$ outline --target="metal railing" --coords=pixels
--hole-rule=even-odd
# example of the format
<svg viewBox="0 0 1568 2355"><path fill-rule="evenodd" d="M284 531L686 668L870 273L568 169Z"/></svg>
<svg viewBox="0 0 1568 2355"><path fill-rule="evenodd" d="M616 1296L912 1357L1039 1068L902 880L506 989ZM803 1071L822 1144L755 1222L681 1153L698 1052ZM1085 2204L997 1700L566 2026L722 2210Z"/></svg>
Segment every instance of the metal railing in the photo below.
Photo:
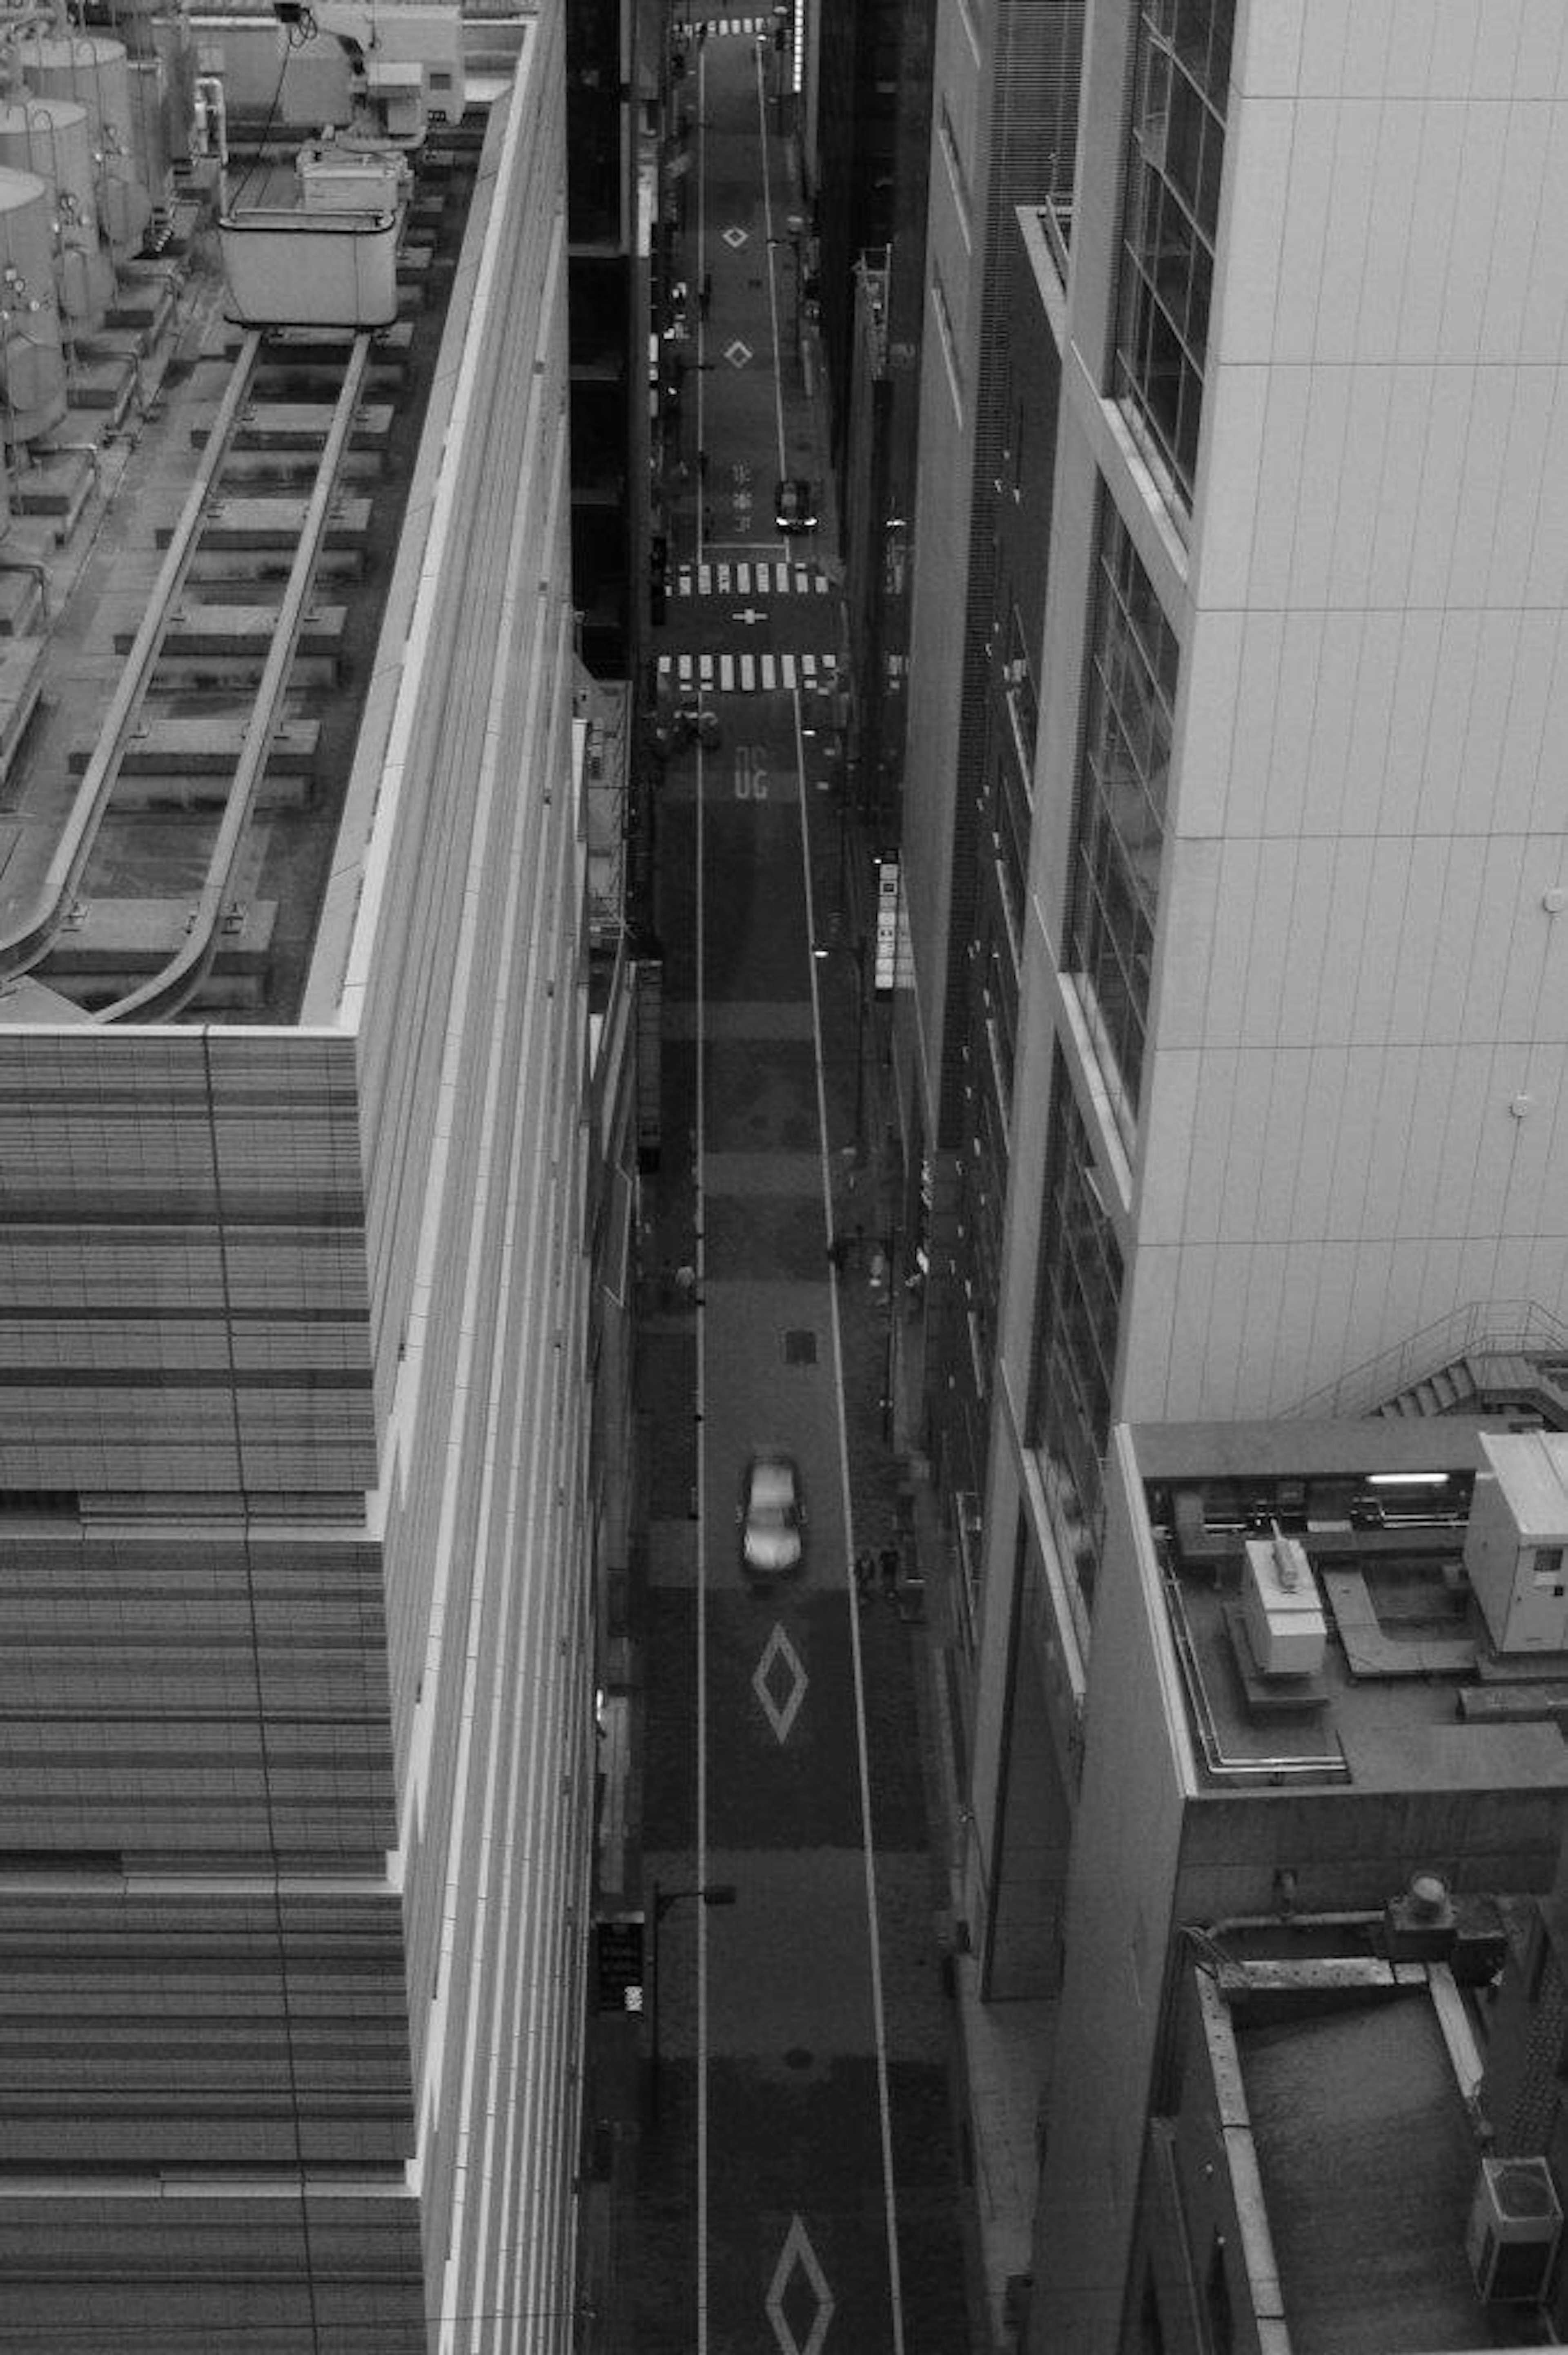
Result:
<svg viewBox="0 0 1568 2355"><path fill-rule="evenodd" d="M1313 1392L1285 1412L1285 1419L1322 1419L1361 1415L1470 1354L1568 1352L1568 1325L1533 1301L1483 1301L1463 1305Z"/></svg>

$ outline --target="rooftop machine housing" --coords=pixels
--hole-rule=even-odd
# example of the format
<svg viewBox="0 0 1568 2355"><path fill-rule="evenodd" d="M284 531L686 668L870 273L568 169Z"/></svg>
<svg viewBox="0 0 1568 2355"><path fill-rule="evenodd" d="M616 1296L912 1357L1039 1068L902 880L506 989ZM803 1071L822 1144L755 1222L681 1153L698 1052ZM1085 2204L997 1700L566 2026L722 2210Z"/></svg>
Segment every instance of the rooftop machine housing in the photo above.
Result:
<svg viewBox="0 0 1568 2355"><path fill-rule="evenodd" d="M1465 1568L1494 1646L1500 1652L1568 1653L1568 1434L1532 1432L1479 1435L1486 1464L1475 1485L1464 1555Z"/></svg>

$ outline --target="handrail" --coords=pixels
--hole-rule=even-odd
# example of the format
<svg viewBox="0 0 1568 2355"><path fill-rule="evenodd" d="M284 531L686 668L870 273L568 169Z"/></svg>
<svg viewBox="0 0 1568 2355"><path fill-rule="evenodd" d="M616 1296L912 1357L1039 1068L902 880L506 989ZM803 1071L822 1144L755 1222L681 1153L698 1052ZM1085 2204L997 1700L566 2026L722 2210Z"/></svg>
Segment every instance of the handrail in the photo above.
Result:
<svg viewBox="0 0 1568 2355"><path fill-rule="evenodd" d="M165 1018L181 1008L204 978L217 951L221 923L279 719L303 619L367 365L372 337L364 332L355 336L278 615L278 619L191 929L184 944L162 971L118 1000L98 1010L92 1018L99 1023Z"/></svg>
<svg viewBox="0 0 1568 2355"><path fill-rule="evenodd" d="M1536 1302L1481 1300L1462 1305L1312 1392L1284 1412L1282 1419L1322 1419L1367 1413L1380 1401L1392 1398L1464 1356L1487 1350L1527 1355L1549 1349L1568 1350L1568 1326Z"/></svg>
<svg viewBox="0 0 1568 2355"><path fill-rule="evenodd" d="M165 630L201 529L214 477L228 446L236 419L246 399L261 337L253 333L246 338L122 673L95 747L38 893L19 923L0 936L0 979L10 978L28 969L46 951L76 895L117 776L124 744L139 712L145 684L159 655Z"/></svg>

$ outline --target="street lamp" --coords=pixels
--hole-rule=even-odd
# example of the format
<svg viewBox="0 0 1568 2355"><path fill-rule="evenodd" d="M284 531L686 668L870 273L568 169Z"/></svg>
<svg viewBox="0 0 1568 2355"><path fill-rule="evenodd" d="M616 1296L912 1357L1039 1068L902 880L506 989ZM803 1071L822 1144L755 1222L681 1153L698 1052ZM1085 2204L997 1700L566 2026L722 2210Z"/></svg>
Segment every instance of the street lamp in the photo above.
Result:
<svg viewBox="0 0 1568 2355"><path fill-rule="evenodd" d="M707 1906L732 1906L736 1901L736 1890L734 1884L705 1884L663 1891L656 1879L652 1884L649 1920L652 1927L651 1961L652 1989L650 2009L651 2034L650 2107L652 2122L656 2126L660 2115L660 2007L662 1975L659 1955L659 1926L675 1903L690 1897Z"/></svg>

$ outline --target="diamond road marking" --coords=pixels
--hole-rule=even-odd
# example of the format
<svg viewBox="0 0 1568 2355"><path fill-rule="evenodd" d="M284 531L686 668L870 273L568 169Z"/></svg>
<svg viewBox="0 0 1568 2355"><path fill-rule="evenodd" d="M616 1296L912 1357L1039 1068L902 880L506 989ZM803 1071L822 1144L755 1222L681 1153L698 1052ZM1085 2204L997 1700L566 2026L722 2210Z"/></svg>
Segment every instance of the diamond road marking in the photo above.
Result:
<svg viewBox="0 0 1568 2355"><path fill-rule="evenodd" d="M771 2279L765 2307L778 2343L786 2355L820 2355L834 2309L835 2303L801 2219L797 2213L792 2220ZM804 2343L797 2339L783 2308L783 2297L796 2266L805 2275L817 2304L810 2330Z"/></svg>
<svg viewBox="0 0 1568 2355"><path fill-rule="evenodd" d="M737 338L726 347L724 356L730 365L737 369L744 368L753 357L752 349L741 338Z"/></svg>
<svg viewBox="0 0 1568 2355"><path fill-rule="evenodd" d="M748 240L748 234L743 228L733 225L722 231L723 240L734 250L738 252Z"/></svg>
<svg viewBox="0 0 1568 2355"><path fill-rule="evenodd" d="M752 1677L751 1682L780 1746L786 1742L804 1698L808 1680L803 1666L781 1625L775 1624ZM782 1662L790 1681L782 1705L775 1700L772 1689L772 1671Z"/></svg>

